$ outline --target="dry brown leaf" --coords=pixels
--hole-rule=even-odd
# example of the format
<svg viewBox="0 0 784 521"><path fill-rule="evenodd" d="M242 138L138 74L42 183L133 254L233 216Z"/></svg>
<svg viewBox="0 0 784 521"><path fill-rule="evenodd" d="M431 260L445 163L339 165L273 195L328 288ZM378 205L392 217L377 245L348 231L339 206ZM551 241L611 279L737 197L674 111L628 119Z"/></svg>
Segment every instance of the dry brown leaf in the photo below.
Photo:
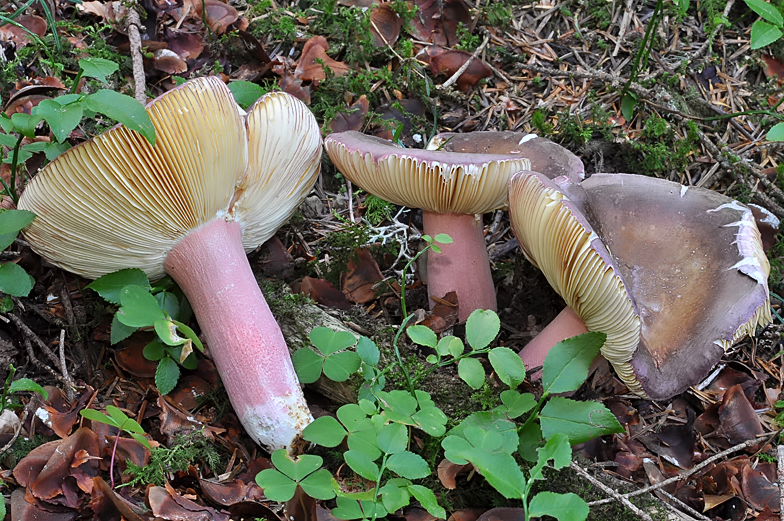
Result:
<svg viewBox="0 0 784 521"><path fill-rule="evenodd" d="M348 66L329 57L326 52L329 48L327 41L323 36L314 36L305 43L294 74L295 78L305 81L310 81L317 82L325 79L326 75L323 68L328 67L334 75L339 76L347 74L350 69Z"/></svg>
<svg viewBox="0 0 784 521"><path fill-rule="evenodd" d="M375 294L374 285L379 281L383 280L383 276L375 260L369 250L365 249L359 249L355 251L355 255L350 258L343 278L342 287L343 292L349 302L361 304L366 304L375 298Z"/></svg>

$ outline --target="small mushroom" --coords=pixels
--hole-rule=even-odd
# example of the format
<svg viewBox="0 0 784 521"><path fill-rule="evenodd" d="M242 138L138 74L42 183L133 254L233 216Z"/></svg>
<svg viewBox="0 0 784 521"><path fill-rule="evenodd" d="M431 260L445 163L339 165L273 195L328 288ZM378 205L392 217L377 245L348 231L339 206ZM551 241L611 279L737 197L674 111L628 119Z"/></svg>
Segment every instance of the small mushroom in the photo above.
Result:
<svg viewBox="0 0 784 521"><path fill-rule="evenodd" d="M554 289L563 297L569 307L520 352L527 366L540 366L553 342L587 330L607 333L607 340L601 351L632 392L658 400L668 399L700 381L735 342L771 321L767 281L769 267L751 211L742 204L715 192L650 177L626 174L595 174L581 184L563 177L552 180L534 172L520 172L510 181L510 212L513 229L527 258L541 269Z"/></svg>
<svg viewBox="0 0 784 521"><path fill-rule="evenodd" d="M33 178L20 198L19 207L35 212L37 218L23 233L35 251L53 264L91 279L123 268L138 267L154 280L170 273L188 297L234 409L251 437L267 449L294 448L302 430L312 419L295 374L285 341L260 291L245 254L270 237L285 222L315 182L320 166L321 142L317 121L301 102L283 93L270 93L257 101L243 118L225 84L214 76L190 81L152 101L146 108L156 130L157 144L153 147L137 133L120 125L62 154Z"/></svg>
<svg viewBox="0 0 784 521"><path fill-rule="evenodd" d="M431 297L442 298L451 291L457 291L460 321L465 321L474 309L496 309L496 300L480 214L506 206L508 180L514 172L530 168L529 160L518 156L486 154L467 154L417 149L403 149L386 140L352 131L332 134L325 139L325 148L338 170L351 181L370 193L394 203L424 210L424 233L434 236L442 232L452 237L454 243L443 245L441 254L428 255L427 267L428 281L428 292ZM431 307L436 303L431 298Z"/></svg>

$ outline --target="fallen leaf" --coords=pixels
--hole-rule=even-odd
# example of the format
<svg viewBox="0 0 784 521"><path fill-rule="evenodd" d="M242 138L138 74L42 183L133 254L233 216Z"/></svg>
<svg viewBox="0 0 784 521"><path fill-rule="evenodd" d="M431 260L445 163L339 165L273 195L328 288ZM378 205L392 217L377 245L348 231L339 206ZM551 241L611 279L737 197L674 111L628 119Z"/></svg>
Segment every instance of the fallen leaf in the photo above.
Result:
<svg viewBox="0 0 784 521"><path fill-rule="evenodd" d="M335 117L329 124L331 132L342 132L351 130L358 131L362 128L365 117L369 110L369 103L364 93L357 101L345 110L337 113Z"/></svg>
<svg viewBox="0 0 784 521"><path fill-rule="evenodd" d="M306 276L301 282L298 290L294 291L308 296L318 303L328 307L332 307L338 309L347 310L351 308L351 304L347 300L343 292L338 290L329 282L323 279L319 279Z"/></svg>
<svg viewBox="0 0 784 521"><path fill-rule="evenodd" d="M285 279L292 276L294 269L294 264L292 256L277 236L273 236L260 247L259 263L260 269L264 277L270 278Z"/></svg>
<svg viewBox="0 0 784 521"><path fill-rule="evenodd" d="M147 517L142 517L134 511L143 508L143 505L133 505L121 496L115 493L101 477L95 477L93 480L93 486L91 494L90 506L96 519L103 521L119 521L122 519L129 521L147 521Z"/></svg>
<svg viewBox="0 0 784 521"><path fill-rule="evenodd" d="M398 40L402 26L402 21L398 15L393 9L391 3L384 3L373 7L370 14L370 30L374 37L374 42L377 47L385 47L388 45L392 46Z"/></svg>
<svg viewBox="0 0 784 521"><path fill-rule="evenodd" d="M414 0L414 4L418 7L419 11L410 23L412 36L420 40L429 41L440 46L454 46L457 42L457 31L461 23L466 27L470 27L472 20L468 7L463 0Z"/></svg>
<svg viewBox="0 0 784 521"><path fill-rule="evenodd" d="M729 447L755 438L764 432L758 415L742 390L741 385L737 384L726 391L719 410L719 426L715 432L715 436L725 440Z"/></svg>
<svg viewBox="0 0 784 521"><path fill-rule="evenodd" d="M476 521L482 514L489 509L483 508L467 508L465 509L460 509L453 512L450 516L447 521Z"/></svg>
<svg viewBox="0 0 784 521"><path fill-rule="evenodd" d="M168 400L179 405L183 410L194 410L199 404L199 399L204 397L212 391L214 386L211 385L199 376L190 374L182 376L179 380L175 389L166 396Z"/></svg>
<svg viewBox="0 0 784 521"><path fill-rule="evenodd" d="M440 334L453 326L458 322L459 304L456 292L451 291L442 298L431 297L435 302L435 306L430 310L425 312L425 318L418 323L432 329L436 334Z"/></svg>
<svg viewBox="0 0 784 521"><path fill-rule="evenodd" d="M523 509L521 508L499 507L501 508L494 508L483 513L476 521L521 521L525 518Z"/></svg>
<svg viewBox="0 0 784 521"><path fill-rule="evenodd" d="M79 512L72 509L60 509L60 511L47 511L27 501L25 497L25 488L18 488L11 493L11 499L10 518L14 521L72 521L79 517Z"/></svg>
<svg viewBox="0 0 784 521"><path fill-rule="evenodd" d="M148 487L146 495L147 501L154 515L163 519L171 521L192 521L196 519L208 519L212 521L230 521L229 514L222 511L217 511L211 507L200 505L178 494L167 484L166 488L156 486Z"/></svg>
<svg viewBox="0 0 784 521"><path fill-rule="evenodd" d="M375 260L369 250L365 249L357 249L354 256L349 259L342 283L342 291L349 302L360 304L366 304L375 298L375 292L374 285L379 281L383 280L383 276Z"/></svg>
<svg viewBox="0 0 784 521"><path fill-rule="evenodd" d="M450 50L436 49L430 57L430 66L434 76L442 75L450 77L455 73L472 57L471 53L460 50ZM463 92L466 92L473 88L481 79L493 76L492 70L478 57L473 59L468 67L459 77L456 82L456 86Z"/></svg>
<svg viewBox="0 0 784 521"><path fill-rule="evenodd" d="M317 521L316 504L316 500L306 494L300 486L297 486L294 495L286 504L285 510L287 514L287 521Z"/></svg>
<svg viewBox="0 0 784 521"><path fill-rule="evenodd" d="M759 469L754 469L749 465L744 466L741 474L742 484L742 489L745 499L755 510L760 511L767 508L774 512L780 512L779 493L778 484L770 481L768 477Z"/></svg>
<svg viewBox="0 0 784 521"><path fill-rule="evenodd" d="M449 490L455 490L457 487L456 477L460 475L469 472L472 468L471 464L458 465L444 458L438 465L437 474L442 485ZM462 521L472 521L467 519Z"/></svg>
<svg viewBox="0 0 784 521"><path fill-rule="evenodd" d="M22 28L12 24L7 24L0 26L0 40L13 42L16 46L18 50L31 42L28 32L43 38L47 30L47 23L42 17L34 15L20 15L13 20Z"/></svg>
<svg viewBox="0 0 784 521"><path fill-rule="evenodd" d="M335 76L341 76L347 74L350 69L348 66L329 57L326 52L329 48L327 41L323 36L314 36L305 43L294 74L295 78L305 81L317 82L325 79L326 75L324 71L324 67L329 68Z"/></svg>

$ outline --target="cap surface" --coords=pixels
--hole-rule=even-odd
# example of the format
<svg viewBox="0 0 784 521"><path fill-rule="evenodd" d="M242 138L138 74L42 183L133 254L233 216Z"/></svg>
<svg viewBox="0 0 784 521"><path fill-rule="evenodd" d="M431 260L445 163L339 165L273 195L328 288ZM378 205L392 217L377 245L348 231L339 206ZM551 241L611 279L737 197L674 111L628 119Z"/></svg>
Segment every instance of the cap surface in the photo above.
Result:
<svg viewBox="0 0 784 521"><path fill-rule="evenodd" d="M757 325L770 322L767 285L768 264L750 210L739 203L710 190L684 186L660 179L626 174L596 174L579 185L559 177L553 183L536 174L520 174L511 183L512 222L526 254L541 268L552 285L593 331L607 332L608 338L603 353L632 391L664 400L699 382L735 341L754 332ZM615 314L611 324L598 325L597 315ZM556 243L548 242L546 230L558 230ZM532 205L533 217L525 217L522 204Z"/></svg>
<svg viewBox="0 0 784 521"><path fill-rule="evenodd" d="M513 173L531 168L528 159L506 154L467 154L439 151L401 148L384 139L352 131L330 134L325 140L325 147L331 159L341 173L354 183L370 193L393 203L438 213L480 214L506 206L508 182Z"/></svg>
<svg viewBox="0 0 784 521"><path fill-rule="evenodd" d="M120 125L61 154L32 179L20 198L19 207L33 211L37 217L23 233L36 251L54 264L91 279L127 267L141 268L153 279L163 277L165 257L181 238L191 230L218 217L239 221L243 229L244 248L251 249L270 236L300 201L281 201L286 193L301 198L302 184L315 179L310 157L302 162L287 157L301 148L290 144L300 137L310 154L321 139L297 106L298 101L282 93L260 100L250 111L247 125L226 85L215 76L189 81L151 102L146 109L156 129L157 142L154 148L139 134ZM280 117L276 127L260 120L269 114ZM278 128L287 133L287 141L281 144ZM253 167L249 169L249 136L251 143ZM295 121L282 120L296 114Z"/></svg>
<svg viewBox="0 0 784 521"><path fill-rule="evenodd" d="M538 137L534 134L508 131L478 131L465 133L440 133L433 137L428 145L428 149L463 153L496 154L506 154L528 158L531 163L530 170L544 174L549 178L553 178L564 175L577 179L583 179L585 170L583 163L577 156L565 148L545 138Z"/></svg>

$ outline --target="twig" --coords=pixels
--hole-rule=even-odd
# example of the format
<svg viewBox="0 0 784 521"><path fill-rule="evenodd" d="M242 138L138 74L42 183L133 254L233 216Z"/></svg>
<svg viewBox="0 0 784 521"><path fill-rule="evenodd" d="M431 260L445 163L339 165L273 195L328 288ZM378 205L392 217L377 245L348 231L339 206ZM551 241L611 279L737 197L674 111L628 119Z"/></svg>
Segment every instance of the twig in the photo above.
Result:
<svg viewBox="0 0 784 521"><path fill-rule="evenodd" d="M612 54L613 57L617 56L623 39L625 35L628 24L631 17L631 10L632 0L626 0L624 7L623 15L620 26L618 35L616 40L616 44Z"/></svg>
<svg viewBox="0 0 784 521"><path fill-rule="evenodd" d="M444 89L450 86L457 81L460 76L466 71L471 64L485 48L489 41L489 36L485 36L484 40L467 61L448 79L442 84L436 87L439 89Z"/></svg>
<svg viewBox="0 0 784 521"><path fill-rule="evenodd" d="M670 501L686 511L689 514L695 518L701 521L712 521L709 517L705 516L688 505L676 497L670 494L663 490L659 490L656 492L666 497Z"/></svg>
<svg viewBox="0 0 784 521"><path fill-rule="evenodd" d="M67 383L66 388L66 398L68 403L72 403L74 398L74 388L75 386L68 373L65 355L65 339L66 333L65 329L61 329L59 343L59 349L60 365L64 380Z"/></svg>
<svg viewBox="0 0 784 521"><path fill-rule="evenodd" d="M56 355L52 351L24 322L15 315L11 313L6 314L23 335L27 339L35 342L42 351L62 373L62 368L60 367L60 361ZM48 366L47 367L51 372L52 370ZM32 345L30 351L32 354ZM56 371L54 374L57 375Z"/></svg>
<svg viewBox="0 0 784 521"><path fill-rule="evenodd" d="M641 510L622 495L589 474L585 469L573 462L570 462L570 468L572 469L592 484L619 501L641 519L644 521L652 521L652 518L646 513Z"/></svg>
<svg viewBox="0 0 784 521"><path fill-rule="evenodd" d="M777 466L777 479L780 491L784 491L784 445L777 445L777 457L778 461ZM784 512L784 493L780 493L780 512Z"/></svg>
<svg viewBox="0 0 784 521"><path fill-rule="evenodd" d="M761 443L760 439L752 439L736 445L712 456L691 469L671 478L665 480L656 484L622 495L627 498L647 493L661 488L684 479L694 474L707 466L713 462L727 455ZM612 498L595 501L588 504L590 506L600 505L615 501Z"/></svg>
<svg viewBox="0 0 784 521"><path fill-rule="evenodd" d="M0 450L0 454L2 454L12 447L21 432L21 428L26 420L28 414L28 410L26 407L23 411L22 416L17 424L14 429L14 433L12 437Z"/></svg>
<svg viewBox="0 0 784 521"><path fill-rule="evenodd" d="M130 50L133 66L133 74L135 89L135 98L143 105L147 105L146 86L146 79L144 69L143 58L141 52L142 46L142 42L139 29L141 23L139 15L135 8L135 2L132 2L129 6L125 7L126 11L125 28L129 38ZM118 1L114 5L121 5Z"/></svg>

